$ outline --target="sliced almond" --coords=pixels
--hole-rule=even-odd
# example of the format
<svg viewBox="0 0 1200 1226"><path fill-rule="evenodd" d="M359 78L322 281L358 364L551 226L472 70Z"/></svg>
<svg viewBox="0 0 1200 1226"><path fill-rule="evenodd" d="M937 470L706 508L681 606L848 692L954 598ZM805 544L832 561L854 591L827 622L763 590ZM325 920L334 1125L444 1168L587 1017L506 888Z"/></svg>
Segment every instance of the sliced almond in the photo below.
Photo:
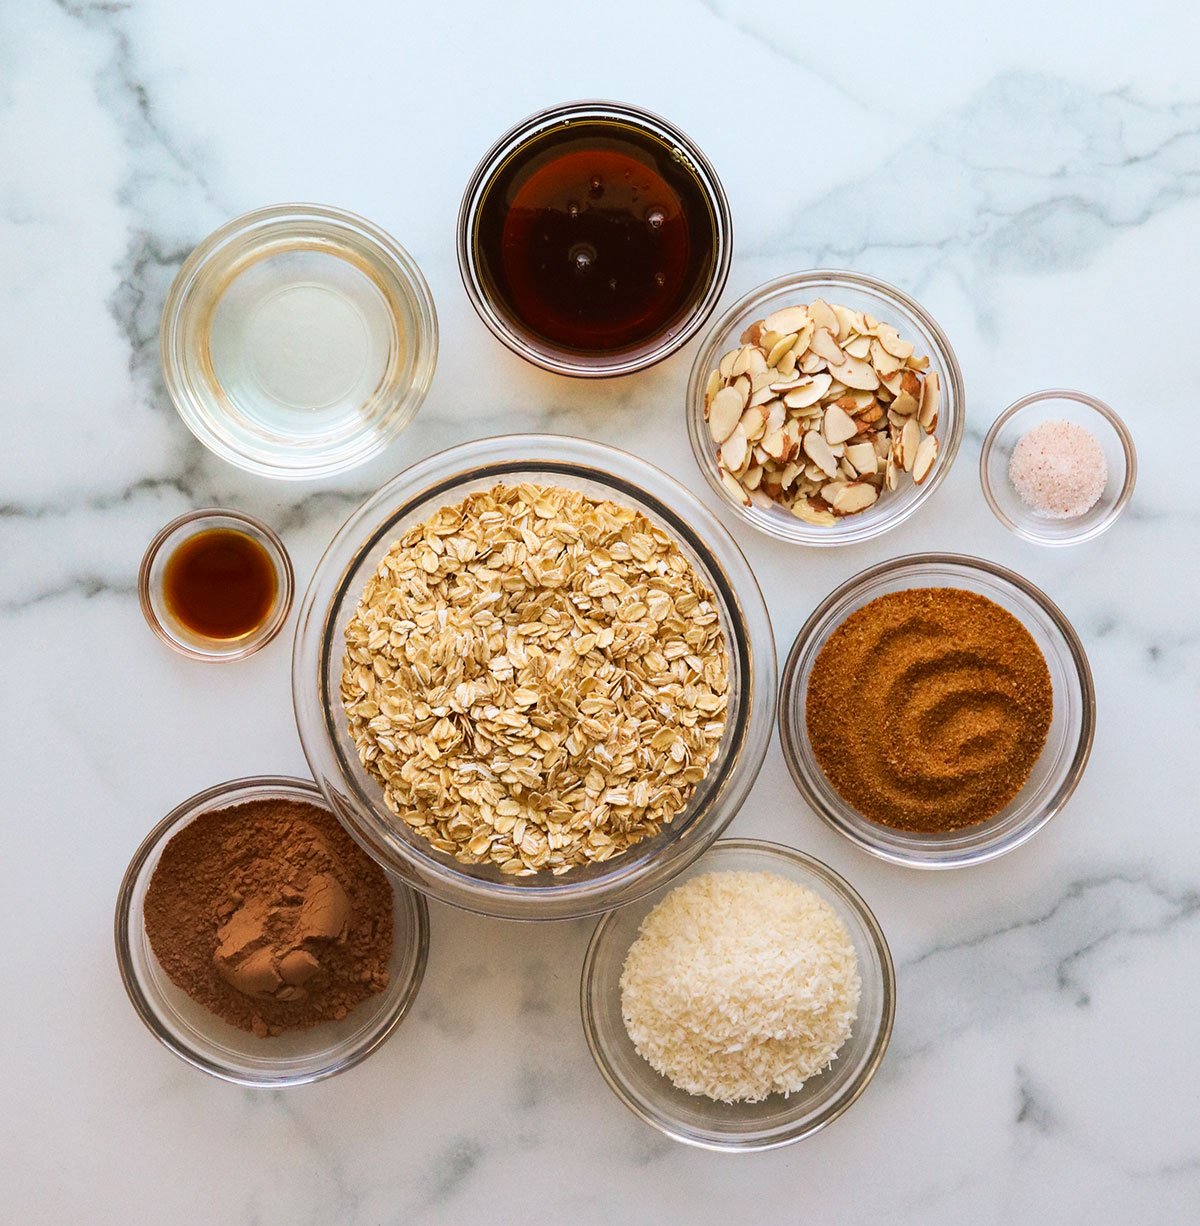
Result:
<svg viewBox="0 0 1200 1226"><path fill-rule="evenodd" d="M838 304L832 304L831 308L838 324L836 335L839 341L843 341L852 334L858 334L862 332L863 319L859 313L848 307Z"/></svg>
<svg viewBox="0 0 1200 1226"><path fill-rule="evenodd" d="M901 435L902 453L902 466L906 472L912 472L916 456L921 440L921 430L915 418L909 417L905 422Z"/></svg>
<svg viewBox="0 0 1200 1226"><path fill-rule="evenodd" d="M874 445L869 442L859 442L848 445L846 449L846 457L854 467L858 473L865 475L874 474L878 468L878 456Z"/></svg>
<svg viewBox="0 0 1200 1226"><path fill-rule="evenodd" d="M823 431L826 441L832 446L843 442L853 437L857 430L857 423L841 408L836 404L832 404L825 409L823 421Z"/></svg>
<svg viewBox="0 0 1200 1226"><path fill-rule="evenodd" d="M928 368L930 361L928 355L921 355L919 356L914 354L907 359L906 364L908 368L914 371L924 371Z"/></svg>
<svg viewBox="0 0 1200 1226"><path fill-rule="evenodd" d="M936 460L939 448L937 438L933 435L927 435L917 449L912 470L913 479L916 484L921 484L929 474Z"/></svg>
<svg viewBox="0 0 1200 1226"><path fill-rule="evenodd" d="M871 347L871 338L863 335L856 335L842 345L843 350L849 355L861 360L869 359Z"/></svg>
<svg viewBox="0 0 1200 1226"><path fill-rule="evenodd" d="M871 361L877 372L882 377L893 374L903 366L903 360L889 353L878 338L873 338L870 344Z"/></svg>
<svg viewBox="0 0 1200 1226"><path fill-rule="evenodd" d="M937 371L930 371L926 376L922 386L920 399L919 420L922 427L927 431L932 431L936 426L938 415L940 395L940 377Z"/></svg>
<svg viewBox="0 0 1200 1226"><path fill-rule="evenodd" d="M809 375L825 370L828 364L827 359L816 352L810 347L797 362L801 371Z"/></svg>
<svg viewBox="0 0 1200 1226"><path fill-rule="evenodd" d="M776 394L772 387L768 385L761 388L756 391L752 391L749 401L749 407L765 405L771 402L776 398Z"/></svg>
<svg viewBox="0 0 1200 1226"><path fill-rule="evenodd" d="M723 381L719 371L715 370L710 373L705 388L704 398L706 409L706 413L714 397L723 385Z"/></svg>
<svg viewBox="0 0 1200 1226"><path fill-rule="evenodd" d="M741 483L745 489L752 491L758 488L764 473L764 468L759 464L755 464L748 468L744 474L740 478Z"/></svg>
<svg viewBox="0 0 1200 1226"><path fill-rule="evenodd" d="M803 449L810 458L821 470L827 477L834 477L837 472L837 458L833 453L829 445L818 431L812 430L805 433L803 440Z"/></svg>
<svg viewBox="0 0 1200 1226"><path fill-rule="evenodd" d="M837 317L828 303L818 297L808 306L808 314L817 329L825 329L832 335L836 334L838 327Z"/></svg>
<svg viewBox="0 0 1200 1226"><path fill-rule="evenodd" d="M751 344L758 344L764 329L764 325L765 321L759 320L751 324L744 330L739 339L742 345Z"/></svg>
<svg viewBox="0 0 1200 1226"><path fill-rule="evenodd" d="M836 367L837 378L849 388L873 390L879 386L879 378L871 365L867 362L847 354L841 364Z"/></svg>
<svg viewBox="0 0 1200 1226"><path fill-rule="evenodd" d="M854 482L846 485L836 494L831 504L834 512L839 515L847 515L857 513L872 505L878 499L878 492L873 485L863 482Z"/></svg>
<svg viewBox="0 0 1200 1226"><path fill-rule="evenodd" d="M768 412L766 433L770 433L782 429L786 418L787 410L782 400L772 400L767 407Z"/></svg>
<svg viewBox="0 0 1200 1226"><path fill-rule="evenodd" d="M810 381L787 392L783 395L783 401L789 408L798 409L813 405L825 395L833 381L828 373L821 373L813 377Z"/></svg>
<svg viewBox="0 0 1200 1226"><path fill-rule="evenodd" d="M810 315L810 310L802 305L780 309L768 316L763 322L765 330L775 331L781 334L798 332L808 320Z"/></svg>
<svg viewBox="0 0 1200 1226"><path fill-rule="evenodd" d="M840 367L845 360L845 355L836 342L832 334L825 328L821 327L816 329L810 342L809 351L820 356L832 365Z"/></svg>
<svg viewBox="0 0 1200 1226"><path fill-rule="evenodd" d="M908 359L913 354L913 345L909 342L903 340L895 329L885 324L880 324L876 331L877 336L884 349L893 356L902 360Z"/></svg>
<svg viewBox="0 0 1200 1226"><path fill-rule="evenodd" d="M885 483L886 487L889 491L893 491L897 488L898 482L898 470L896 462L894 448L888 455L885 467Z"/></svg>
<svg viewBox="0 0 1200 1226"><path fill-rule="evenodd" d="M739 355L740 350L731 350L723 355L719 363L718 370L723 379L729 380L733 378L733 366Z"/></svg>
<svg viewBox="0 0 1200 1226"><path fill-rule="evenodd" d="M780 359L775 368L778 376L785 378L790 378L795 375L797 364L797 357L794 349L785 353Z"/></svg>
<svg viewBox="0 0 1200 1226"><path fill-rule="evenodd" d="M813 507L807 499L798 499L791 507L791 513L796 517L807 523L822 526L831 526L836 523L836 518L831 512Z"/></svg>
<svg viewBox="0 0 1200 1226"><path fill-rule="evenodd" d="M763 436L766 426L767 414L761 406L753 406L746 409L741 418L740 424L749 442L755 442Z"/></svg>
<svg viewBox="0 0 1200 1226"><path fill-rule="evenodd" d="M889 394L894 397L900 393L902 389L902 382L903 372L899 370L891 375L884 377L881 374L881 385L888 390Z"/></svg>
<svg viewBox="0 0 1200 1226"><path fill-rule="evenodd" d="M808 349L812 336L815 330L815 325L810 318L807 323L799 330L793 349L798 358L802 354Z"/></svg>
<svg viewBox="0 0 1200 1226"><path fill-rule="evenodd" d="M793 346L797 338L797 334L793 332L781 337L770 347L766 357L766 367L775 367L777 363Z"/></svg>
<svg viewBox="0 0 1200 1226"><path fill-rule="evenodd" d="M749 452L749 445L745 432L739 424L720 446L720 461L727 469L735 474L741 470L746 463Z"/></svg>
<svg viewBox="0 0 1200 1226"><path fill-rule="evenodd" d="M719 472L723 486L733 499L741 505L750 506L751 500L747 492L736 478L724 468L720 468Z"/></svg>
<svg viewBox="0 0 1200 1226"><path fill-rule="evenodd" d="M907 393L915 398L919 403L921 392L921 379L912 371L906 368L901 375L900 390ZM901 394L898 390L897 395Z"/></svg>
<svg viewBox="0 0 1200 1226"><path fill-rule="evenodd" d="M889 406L889 412L901 418L909 416L917 412L919 407L919 401L907 391L903 389Z"/></svg>
<svg viewBox="0 0 1200 1226"><path fill-rule="evenodd" d="M709 421L710 432L715 443L722 444L733 432L743 414L743 405L741 397L737 391L731 387L725 387L717 393L710 408Z"/></svg>
<svg viewBox="0 0 1200 1226"><path fill-rule="evenodd" d="M761 444L762 450L768 457L781 462L788 447L788 441L782 430L775 430L764 435Z"/></svg>

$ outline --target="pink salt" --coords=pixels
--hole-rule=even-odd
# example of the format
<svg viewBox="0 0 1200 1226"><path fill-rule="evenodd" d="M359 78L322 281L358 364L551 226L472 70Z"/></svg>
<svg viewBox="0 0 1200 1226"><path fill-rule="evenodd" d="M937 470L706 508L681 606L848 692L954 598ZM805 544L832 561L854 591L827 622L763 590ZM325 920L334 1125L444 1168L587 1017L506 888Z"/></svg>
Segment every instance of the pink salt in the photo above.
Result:
<svg viewBox="0 0 1200 1226"><path fill-rule="evenodd" d="M1034 511L1051 518L1067 519L1081 517L1094 506L1104 492L1108 477L1107 463L1102 447L1093 434L1080 425L1064 420L1049 420L1039 424L1022 436L1015 446L1009 465L1009 477L1021 500Z"/></svg>

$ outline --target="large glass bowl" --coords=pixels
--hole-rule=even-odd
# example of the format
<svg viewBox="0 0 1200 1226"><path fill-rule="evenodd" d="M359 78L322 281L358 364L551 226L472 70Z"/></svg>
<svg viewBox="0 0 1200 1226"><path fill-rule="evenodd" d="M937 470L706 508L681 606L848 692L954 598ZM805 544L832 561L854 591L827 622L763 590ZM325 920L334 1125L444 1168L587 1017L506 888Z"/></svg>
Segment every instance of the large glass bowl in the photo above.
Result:
<svg viewBox="0 0 1200 1226"><path fill-rule="evenodd" d="M695 358L687 390L686 408L687 426L696 462L716 495L739 519L777 539L808 546L835 546L860 543L876 537L905 521L930 499L946 477L960 445L964 429L965 403L962 374L955 354L942 328L919 303L892 285L861 273L832 270L815 270L780 277L751 291L727 310L705 336ZM867 313L892 326L930 360L929 369L940 375L941 393L937 430L940 451L931 472L919 486L906 474L897 490L883 493L875 504L863 512L840 518L833 525L809 525L778 504L746 506L731 495L719 476L715 447L704 416L704 392L708 377L728 350L738 347L742 332L752 323L781 308L810 302L817 297Z"/></svg>
<svg viewBox="0 0 1200 1226"><path fill-rule="evenodd" d="M745 1152L784 1146L808 1137L836 1119L862 1095L883 1059L892 1031L895 1007L895 974L889 947L875 917L858 893L827 865L791 848L756 840L731 839L718 841L681 879L709 872L736 871L770 872L811 889L831 906L846 926L855 948L862 987L858 1015L850 1035L829 1069L810 1078L799 1092L786 1096L775 1094L761 1102L726 1104L680 1090L639 1056L627 1032L622 1018L620 979L626 956L646 916L679 880L632 905L605 916L597 925L586 954L581 983L581 1006L585 1034L596 1065L615 1094L641 1119L676 1140L707 1149Z"/></svg>
<svg viewBox="0 0 1200 1226"><path fill-rule="evenodd" d="M410 467L368 500L339 530L318 566L299 611L293 655L293 694L299 735L312 772L325 797L354 837L387 867L430 896L478 913L521 919L555 919L599 913L651 891L686 867L716 839L739 809L759 771L772 732L776 697L776 657L768 612L752 570L732 538L698 499L659 469L618 449L583 440L553 435L500 436L458 446ZM635 507L671 534L714 592L730 656L730 701L727 728L717 756L686 807L661 832L608 861L554 875L506 876L493 865L466 865L437 850L386 808L381 784L361 766L339 698L345 628L382 556L408 527L429 517L436 509L500 482L557 484Z"/></svg>
<svg viewBox="0 0 1200 1226"><path fill-rule="evenodd" d="M1095 693L1089 664L1081 641L1064 614L1042 591L1016 573L994 563L963 555L929 553L904 556L869 568L843 583L818 606L797 635L788 657L781 682L780 739L787 765L801 794L823 820L870 853L890 862L925 869L956 868L993 859L1022 845L1063 808L1078 785L1090 755L1095 729ZM813 752L806 721L807 688L816 658L834 630L853 612L886 593L929 587L959 588L987 597L1016 617L1029 632L1045 657L1053 687L1053 716L1046 743L1024 786L1007 806L989 820L945 833L921 833L891 828L864 817L843 799L824 774Z"/></svg>
<svg viewBox="0 0 1200 1226"><path fill-rule="evenodd" d="M181 803L151 830L133 856L119 890L115 916L115 941L119 970L130 1001L141 1020L158 1040L189 1064L220 1079L251 1087L279 1088L320 1080L350 1068L374 1052L403 1020L417 995L426 966L430 936L425 899L393 877L393 944L387 988L363 1001L343 1018L264 1039L229 1024L190 997L173 983L157 960L146 932L143 911L146 894L166 844L178 833L204 813L254 801L279 800L326 806L312 782L294 778L266 776L231 781L211 787Z"/></svg>

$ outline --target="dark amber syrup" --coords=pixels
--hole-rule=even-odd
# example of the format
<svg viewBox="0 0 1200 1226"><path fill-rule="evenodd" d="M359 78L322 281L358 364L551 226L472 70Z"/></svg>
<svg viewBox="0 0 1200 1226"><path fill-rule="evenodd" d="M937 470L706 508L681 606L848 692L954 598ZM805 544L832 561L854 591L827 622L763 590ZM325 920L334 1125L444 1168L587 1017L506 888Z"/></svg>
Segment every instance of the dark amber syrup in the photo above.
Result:
<svg viewBox="0 0 1200 1226"><path fill-rule="evenodd" d="M712 271L716 242L715 218L706 193L686 162L675 157L667 144L636 128L614 122L584 121L539 135L512 155L488 190L479 210L477 252L495 295L519 327L563 349L593 353L635 348L667 335L705 289Z"/></svg>
<svg viewBox="0 0 1200 1226"><path fill-rule="evenodd" d="M187 629L200 636L216 639L235 639L253 632L265 622L273 607L278 587L276 572L267 550L251 536L233 529L217 528L200 532L181 543L168 557L163 574L163 594L168 611Z"/></svg>

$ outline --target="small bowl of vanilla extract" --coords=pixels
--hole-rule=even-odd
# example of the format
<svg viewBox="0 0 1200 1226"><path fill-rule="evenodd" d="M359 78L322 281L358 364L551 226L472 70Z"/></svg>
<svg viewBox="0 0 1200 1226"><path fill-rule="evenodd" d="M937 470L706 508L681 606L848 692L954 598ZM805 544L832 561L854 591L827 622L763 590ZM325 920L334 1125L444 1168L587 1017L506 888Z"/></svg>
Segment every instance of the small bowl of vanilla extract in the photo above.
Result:
<svg viewBox="0 0 1200 1226"><path fill-rule="evenodd" d="M645 369L676 351L696 333L714 309L727 280L732 248L732 224L725 191L706 157L687 136L661 117L625 104L589 101L566 104L531 116L505 133L480 161L464 193L458 221L459 266L468 295L484 323L508 348L546 371L578 377L608 377Z"/></svg>
<svg viewBox="0 0 1200 1226"><path fill-rule="evenodd" d="M265 523L239 511L213 508L185 513L163 527L148 546L141 563L138 585L141 610L152 630L171 648L193 659L220 661L243 659L261 649L276 636L288 618L294 595L294 576L291 561L278 535Z"/></svg>

